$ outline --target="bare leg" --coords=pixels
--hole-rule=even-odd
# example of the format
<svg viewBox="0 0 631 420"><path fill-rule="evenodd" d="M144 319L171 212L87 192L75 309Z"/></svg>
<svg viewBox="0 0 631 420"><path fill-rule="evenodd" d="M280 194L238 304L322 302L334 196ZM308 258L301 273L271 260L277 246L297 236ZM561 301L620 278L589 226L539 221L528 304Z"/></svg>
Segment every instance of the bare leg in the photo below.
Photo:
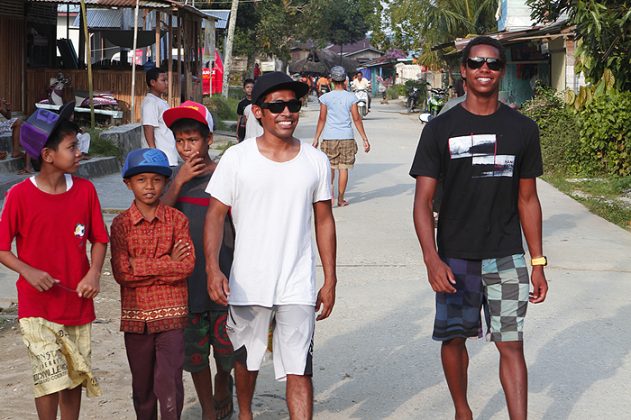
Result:
<svg viewBox="0 0 631 420"><path fill-rule="evenodd" d="M18 118L12 126L12 157L16 158L21 156L19 140L20 136L20 129L22 122Z"/></svg>
<svg viewBox="0 0 631 420"><path fill-rule="evenodd" d="M335 197L335 192L334 194L335 188L334 189L335 184L334 182L335 180L335 169L331 169L331 191L332 197ZM332 200L333 202L333 199Z"/></svg>
<svg viewBox="0 0 631 420"><path fill-rule="evenodd" d="M215 359L216 363L215 385L214 389L215 389L214 399L215 403L220 403L228 398L232 398L231 391L230 375L230 371L225 371L219 362ZM230 411L230 404L225 405L216 411L218 416L225 417Z"/></svg>
<svg viewBox="0 0 631 420"><path fill-rule="evenodd" d="M41 397L35 398L36 411L37 411L39 420L56 420L59 402L59 393L55 393L47 395Z"/></svg>
<svg viewBox="0 0 631 420"><path fill-rule="evenodd" d="M192 372L191 375L202 411L202 420L214 420L216 417L213 401L213 394L211 374L210 367L208 367L198 372Z"/></svg>
<svg viewBox="0 0 631 420"><path fill-rule="evenodd" d="M347 187L348 179L348 169L339 169L338 192L338 206L343 207L341 206L345 206L349 203L344 200L344 195Z"/></svg>
<svg viewBox="0 0 631 420"><path fill-rule="evenodd" d="M79 418L81 401L82 393L82 386L78 386L73 389L67 389L60 392L59 404L60 408L61 416L61 420L78 420Z"/></svg>
<svg viewBox="0 0 631 420"><path fill-rule="evenodd" d="M525 420L527 417L527 371L523 351L523 342L519 341L514 341L510 342L497 342L495 343L500 353L500 379L505 394L510 420Z"/></svg>
<svg viewBox="0 0 631 420"><path fill-rule="evenodd" d="M253 416L251 408L258 371L248 371L247 368L246 363L241 361L235 361L235 369L236 389L239 408L239 420L252 420Z"/></svg>
<svg viewBox="0 0 631 420"><path fill-rule="evenodd" d="M468 354L465 343L465 339L461 338L456 338L442 343L441 352L441 356L445 377L453 400L455 411L455 419L460 420L472 420L472 413L467 400L467 387L468 375L467 373L469 361Z"/></svg>
<svg viewBox="0 0 631 420"><path fill-rule="evenodd" d="M287 375L286 391L287 403L291 420L309 420L313 418L313 389L311 377L298 375Z"/></svg>

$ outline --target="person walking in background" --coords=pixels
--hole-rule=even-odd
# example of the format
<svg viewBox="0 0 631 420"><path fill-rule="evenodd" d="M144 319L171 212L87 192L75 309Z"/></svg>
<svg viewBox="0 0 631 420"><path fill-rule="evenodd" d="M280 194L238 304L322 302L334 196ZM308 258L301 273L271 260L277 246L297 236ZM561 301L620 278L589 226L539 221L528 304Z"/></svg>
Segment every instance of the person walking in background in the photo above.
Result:
<svg viewBox="0 0 631 420"><path fill-rule="evenodd" d="M258 373L267 347L270 323L275 322L273 334L273 358L276 380L286 380L286 398L290 419L311 419L313 415L313 339L316 319L321 320L329 317L335 302L336 274L335 261L336 247L335 224L332 213L329 177L329 162L324 154L292 136L299 121L300 98L308 93L308 86L280 72L272 72L259 77L253 89L253 113L263 123L263 136L249 139L228 149L220 161L207 189L211 197L205 224L205 249L210 297L216 302L229 305L228 333L235 349L235 373L240 420L252 420L252 402ZM229 212L233 218L236 232L235 257L229 279L221 271L218 258L224 221ZM316 257L312 234L313 225L324 274L324 284L317 293L315 270Z"/></svg>
<svg viewBox="0 0 631 420"><path fill-rule="evenodd" d="M152 68L146 72L146 81L149 91L143 100L141 107L143 134L147 147L159 149L165 153L168 159L170 166L177 166L178 162L178 155L175 146L175 140L171 131L164 122L163 117L163 112L170 108L167 102L162 96L168 92L168 83L167 74L164 69L156 68Z"/></svg>
<svg viewBox="0 0 631 420"><path fill-rule="evenodd" d="M243 99L238 103L237 110L237 142L243 141L245 137L246 125L246 120L247 118L244 114L246 107L251 104L251 99L252 91L254 84L254 79L245 79L243 83L243 91L245 95Z"/></svg>
<svg viewBox="0 0 631 420"><path fill-rule="evenodd" d="M414 223L421 247L430 285L436 293L436 310L433 339L442 342L441 355L444 373L454 405L456 419L473 419L473 415L467 399L469 357L465 343L466 338L482 335L481 307L485 312L489 339L495 343L500 355L500 379L505 395L510 420L523 420L527 418L528 380L523 348L523 328L528 302L539 303L545 300L548 289L543 267L548 263L542 248L542 213L536 187L536 179L543 171L538 127L535 122L498 101L500 84L505 71L506 58L503 46L496 40L489 37L479 37L469 41L462 54L461 73L466 85L466 100L449 111L431 120L423 129L410 174L417 179L414 203ZM443 180L444 189L435 241L432 201L439 178ZM522 229L531 257L533 291L529 293L529 279L522 241Z"/></svg>
<svg viewBox="0 0 631 420"><path fill-rule="evenodd" d="M125 346L132 377L133 402L137 420L153 420L158 418L158 402L161 420L175 420L180 418L184 402L182 371L184 360L184 330L188 315L186 278L193 272L195 261L195 252L190 236L188 219L179 210L160 204L160 197L172 172L165 154L157 149L134 149L126 158L122 172L124 182L134 195L134 200L129 208L114 219L111 226L112 255L111 260L113 275L121 289L121 329L124 333Z"/></svg>
<svg viewBox="0 0 631 420"><path fill-rule="evenodd" d="M345 199L345 194L348 182L348 171L353 167L358 147L354 138L354 133L351 122L353 122L363 140L363 148L367 154L370 150L370 144L364 129L362 120L357 107L357 99L355 95L345 90L346 73L343 67L336 66L331 69L331 77L334 88L331 92L325 94L320 97L320 112L315 135L312 145L317 148L320 141L320 135L323 138L321 148L330 160L332 173L331 182L331 189L334 193L335 170L338 172L338 184L337 203L340 208L349 204Z"/></svg>

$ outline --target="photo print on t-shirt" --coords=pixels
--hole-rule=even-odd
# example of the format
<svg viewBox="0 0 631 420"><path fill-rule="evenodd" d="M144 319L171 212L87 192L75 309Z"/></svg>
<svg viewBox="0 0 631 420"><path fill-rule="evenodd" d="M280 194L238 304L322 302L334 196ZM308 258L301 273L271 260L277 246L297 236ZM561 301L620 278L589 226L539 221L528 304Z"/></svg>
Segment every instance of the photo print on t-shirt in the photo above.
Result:
<svg viewBox="0 0 631 420"><path fill-rule="evenodd" d="M497 143L495 134L476 134L474 135L462 136L454 137L449 139L449 148L451 160L456 159L471 158L472 170L472 178L501 177L512 177L514 171L515 155L497 155Z"/></svg>

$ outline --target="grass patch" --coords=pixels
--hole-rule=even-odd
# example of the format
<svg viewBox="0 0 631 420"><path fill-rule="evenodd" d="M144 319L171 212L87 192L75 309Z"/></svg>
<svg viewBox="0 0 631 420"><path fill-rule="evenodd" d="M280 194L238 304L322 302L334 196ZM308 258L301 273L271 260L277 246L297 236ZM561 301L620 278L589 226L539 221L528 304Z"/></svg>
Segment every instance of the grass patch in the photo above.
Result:
<svg viewBox="0 0 631 420"><path fill-rule="evenodd" d="M593 213L627 230L631 230L631 203L619 199L624 195L631 198L631 176L623 177L590 178L578 179L573 179L557 173L550 173L543 177L548 182L555 186L558 189L584 205Z"/></svg>
<svg viewBox="0 0 631 420"><path fill-rule="evenodd" d="M229 120L236 121L237 117L236 110L240 99L230 98L225 98L219 95L214 95L204 99L204 105L208 107L215 120Z"/></svg>
<svg viewBox="0 0 631 420"><path fill-rule="evenodd" d="M101 139L100 134L102 130L97 128L93 129L85 129L86 132L90 133L91 140L90 143L89 154L93 156L114 156L120 158L122 157L122 153L118 147L107 140Z"/></svg>

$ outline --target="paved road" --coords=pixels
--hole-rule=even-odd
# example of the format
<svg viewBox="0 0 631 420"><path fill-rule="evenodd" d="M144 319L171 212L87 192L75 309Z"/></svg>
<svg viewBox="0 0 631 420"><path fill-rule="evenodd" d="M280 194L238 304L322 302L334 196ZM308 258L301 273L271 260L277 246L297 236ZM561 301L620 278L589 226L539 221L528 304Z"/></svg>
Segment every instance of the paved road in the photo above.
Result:
<svg viewBox="0 0 631 420"><path fill-rule="evenodd" d="M316 418L325 419L446 419L453 418L450 398L440 368L439 345L430 339L433 316L433 294L428 284L411 218L414 181L407 175L420 131L419 121L413 116L400 114L397 105L381 106L374 100L373 110L364 124L374 149L369 154L359 153L356 168L352 171L348 194L351 206L334 209L338 231L338 294L337 305L331 318L318 324L314 357ZM539 187L544 213L544 248L549 260L550 296L544 304L530 307L526 324L526 353L530 376L530 419L561 419L626 418L631 410L631 328L628 323L631 318L631 234L587 212L584 207L540 181ZM470 401L477 419L507 419L497 372L497 352L492 344L473 340L469 342L470 355ZM287 418L283 400L284 385L273 381L273 369L268 361L261 371L255 401L257 419ZM104 208L125 208L131 199L117 175L95 180ZM311 142L317 116L315 103L303 113L297 136ZM0 276L0 289L11 289L10 280Z"/></svg>

